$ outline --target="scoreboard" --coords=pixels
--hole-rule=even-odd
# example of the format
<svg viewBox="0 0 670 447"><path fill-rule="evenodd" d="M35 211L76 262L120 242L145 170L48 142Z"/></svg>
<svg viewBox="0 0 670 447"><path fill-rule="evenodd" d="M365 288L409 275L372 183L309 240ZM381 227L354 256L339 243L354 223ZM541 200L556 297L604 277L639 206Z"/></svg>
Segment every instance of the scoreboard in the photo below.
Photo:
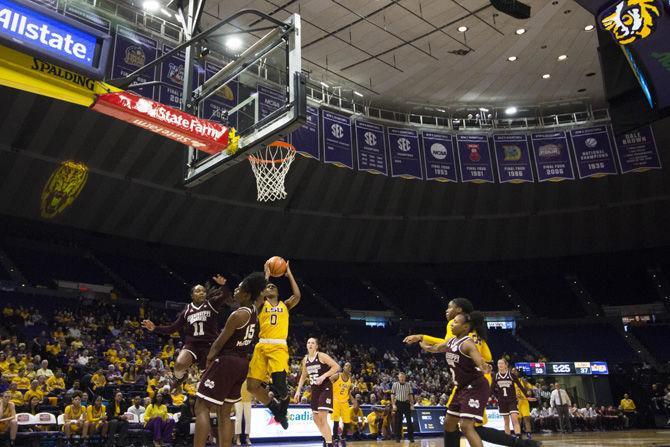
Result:
<svg viewBox="0 0 670 447"><path fill-rule="evenodd" d="M542 376L571 375L606 375L609 373L607 363L603 361L594 361L592 362L525 362L515 363L515 368L528 376Z"/></svg>

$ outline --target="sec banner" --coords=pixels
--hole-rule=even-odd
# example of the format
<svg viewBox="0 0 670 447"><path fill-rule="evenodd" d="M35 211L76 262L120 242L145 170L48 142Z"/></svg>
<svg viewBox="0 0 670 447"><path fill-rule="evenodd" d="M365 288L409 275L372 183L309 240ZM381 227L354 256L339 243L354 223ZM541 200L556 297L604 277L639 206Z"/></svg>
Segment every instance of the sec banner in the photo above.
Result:
<svg viewBox="0 0 670 447"><path fill-rule="evenodd" d="M463 182L472 182L477 183L494 182L494 180L488 139L487 135L478 135L462 134L457 136L457 141L458 153L461 176Z"/></svg>
<svg viewBox="0 0 670 447"><path fill-rule="evenodd" d="M558 132L549 132L532 134L531 138L533 149L533 153L539 181L560 181L568 179L574 179L574 174L571 161L570 153L565 132L560 131Z"/></svg>
<svg viewBox="0 0 670 447"><path fill-rule="evenodd" d="M388 127L388 134L389 148L390 154L391 172L393 177L400 177L410 179L414 178L418 179L422 179L421 163L420 158L418 134L415 130L403 128L398 128Z"/></svg>
<svg viewBox="0 0 670 447"><path fill-rule="evenodd" d="M433 132L423 132L422 137L424 160L424 166L427 180L434 180L444 182L457 182L456 163L453 144L452 135Z"/></svg>
<svg viewBox="0 0 670 447"><path fill-rule="evenodd" d="M497 134L493 136L494 150L499 178L501 183L517 183L534 182L534 177L532 171L527 138L526 134Z"/></svg>
<svg viewBox="0 0 670 447"><path fill-rule="evenodd" d="M572 130L570 133L579 176L580 179L591 177L600 177L617 173L611 142L607 126L600 126L591 128Z"/></svg>
<svg viewBox="0 0 670 447"><path fill-rule="evenodd" d="M351 135L351 124L349 116L324 110L322 112L323 139L324 155L324 162L338 166L353 169L353 159Z"/></svg>
<svg viewBox="0 0 670 447"><path fill-rule="evenodd" d="M355 124L356 130L356 140L358 163L358 169L372 173L388 175L386 155L386 146L384 136L384 127L364 120L357 120Z"/></svg>

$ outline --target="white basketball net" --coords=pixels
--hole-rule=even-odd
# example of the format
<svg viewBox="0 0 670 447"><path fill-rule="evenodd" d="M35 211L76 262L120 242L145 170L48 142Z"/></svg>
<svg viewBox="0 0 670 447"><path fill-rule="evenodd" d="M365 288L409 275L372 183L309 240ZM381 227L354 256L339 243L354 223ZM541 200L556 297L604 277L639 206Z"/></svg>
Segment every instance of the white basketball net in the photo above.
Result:
<svg viewBox="0 0 670 447"><path fill-rule="evenodd" d="M285 179L296 152L294 147L288 143L281 141L276 141L259 150L256 154L248 157L253 171L256 178L257 190L257 201L273 201L283 199L287 197L285 186Z"/></svg>

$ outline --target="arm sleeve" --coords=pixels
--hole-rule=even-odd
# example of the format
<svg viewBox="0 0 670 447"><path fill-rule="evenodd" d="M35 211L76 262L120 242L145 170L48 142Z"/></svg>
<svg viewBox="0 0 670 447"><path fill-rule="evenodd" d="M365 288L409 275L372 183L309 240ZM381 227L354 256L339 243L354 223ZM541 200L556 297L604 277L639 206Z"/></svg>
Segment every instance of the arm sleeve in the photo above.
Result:
<svg viewBox="0 0 670 447"><path fill-rule="evenodd" d="M164 335L169 335L175 332L180 330L186 323L185 316L185 308L179 314L176 320L170 325L156 326L154 332Z"/></svg>

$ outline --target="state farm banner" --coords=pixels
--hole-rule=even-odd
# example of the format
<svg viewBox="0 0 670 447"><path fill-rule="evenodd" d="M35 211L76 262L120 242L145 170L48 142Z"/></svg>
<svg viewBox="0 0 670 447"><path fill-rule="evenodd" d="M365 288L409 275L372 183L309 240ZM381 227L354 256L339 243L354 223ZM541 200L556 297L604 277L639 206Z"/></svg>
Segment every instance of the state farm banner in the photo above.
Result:
<svg viewBox="0 0 670 447"><path fill-rule="evenodd" d="M388 136L391 168L391 173L393 177L400 177L410 179L423 179L421 165L419 146L419 140L417 131L412 129L387 127Z"/></svg>
<svg viewBox="0 0 670 447"><path fill-rule="evenodd" d="M306 121L302 126L290 134L290 143L295 147L296 151L306 156L320 160L319 129L319 108L308 105L306 107Z"/></svg>
<svg viewBox="0 0 670 447"><path fill-rule="evenodd" d="M600 177L617 173L608 126L598 126L589 128L573 130L570 132L579 178L596 177Z"/></svg>
<svg viewBox="0 0 670 447"><path fill-rule="evenodd" d="M324 162L342 167L347 167L353 170L353 156L352 147L351 124L349 116L325 110L322 110L323 143L324 151Z"/></svg>
<svg viewBox="0 0 670 447"><path fill-rule="evenodd" d="M388 171L385 139L384 136L384 127L364 120L357 120L355 124L358 170L379 174L388 175Z"/></svg>
<svg viewBox="0 0 670 447"><path fill-rule="evenodd" d="M618 157L622 173L635 172L643 172L652 169L661 169L661 164L655 140L651 126L646 126L639 129L621 134L615 136Z"/></svg>
<svg viewBox="0 0 670 447"><path fill-rule="evenodd" d="M444 182L457 182L456 161L453 144L452 135L433 132L429 132L423 131L422 137L424 160L424 166L427 180L434 180Z"/></svg>
<svg viewBox="0 0 670 447"><path fill-rule="evenodd" d="M112 67L112 78L122 78L127 76L138 69L157 58L158 45L157 41L118 24L115 40ZM156 81L156 67L143 71L133 83L137 84ZM133 87L132 84L129 89L145 97L154 99L155 91L154 86Z"/></svg>
<svg viewBox="0 0 670 447"><path fill-rule="evenodd" d="M473 182L477 183L494 182L492 164L488 139L487 135L465 134L457 135L458 155L462 182Z"/></svg>
<svg viewBox="0 0 670 447"><path fill-rule="evenodd" d="M533 182L534 178L532 170L527 135L523 134L497 134L493 135L494 150L498 175L501 183L518 183Z"/></svg>
<svg viewBox="0 0 670 447"><path fill-rule="evenodd" d="M130 92L100 94L91 108L96 111L116 118L179 142L210 154L216 154L227 148L229 128L213 121L202 119L179 110Z"/></svg>
<svg viewBox="0 0 670 447"><path fill-rule="evenodd" d="M228 111L237 105L239 101L239 84L237 80L232 80L227 84L218 89L216 93L211 96L203 102L202 111L202 118L218 121L228 126L237 128L237 113L229 114L226 121L225 117ZM208 80L223 68L221 67L208 61L205 62L204 79Z"/></svg>
<svg viewBox="0 0 670 447"><path fill-rule="evenodd" d="M548 132L531 134L533 153L539 181L560 181L568 179L574 179L574 174L566 134L562 131L556 132Z"/></svg>

